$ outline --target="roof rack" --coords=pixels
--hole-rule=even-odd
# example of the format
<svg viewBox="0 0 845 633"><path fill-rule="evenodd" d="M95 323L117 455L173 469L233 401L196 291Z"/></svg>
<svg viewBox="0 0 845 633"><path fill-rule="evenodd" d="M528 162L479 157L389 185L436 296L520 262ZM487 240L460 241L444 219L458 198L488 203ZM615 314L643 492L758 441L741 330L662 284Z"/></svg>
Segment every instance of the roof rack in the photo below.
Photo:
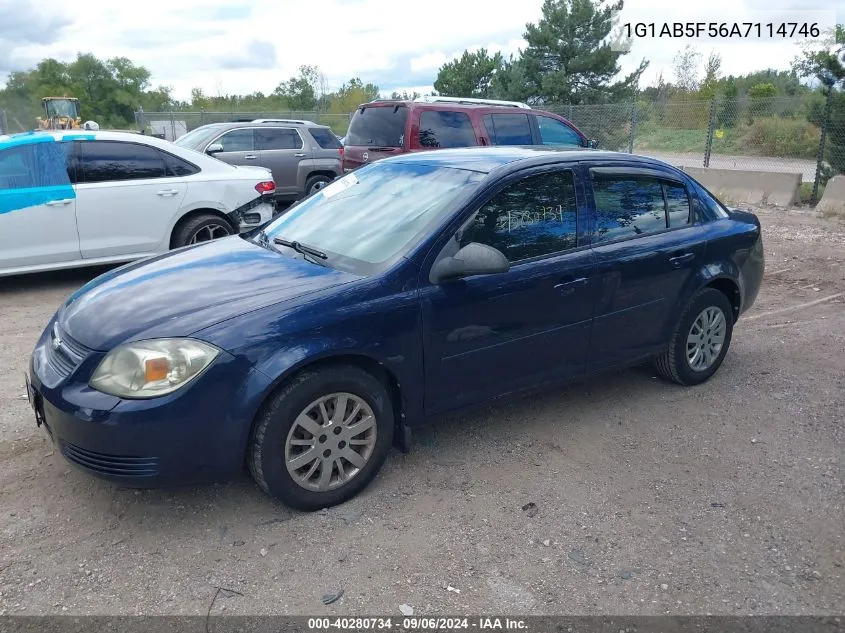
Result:
<svg viewBox="0 0 845 633"><path fill-rule="evenodd" d="M528 104L520 102L489 99L455 97L435 96L423 96L415 99L414 101L419 102L433 103L438 102L447 102L480 105L504 106L511 107L516 107L524 109L531 109Z"/></svg>
<svg viewBox="0 0 845 633"><path fill-rule="evenodd" d="M252 120L251 122L256 123L284 123L289 124L312 125L316 125L313 121L307 120L280 119L272 118L261 118Z"/></svg>

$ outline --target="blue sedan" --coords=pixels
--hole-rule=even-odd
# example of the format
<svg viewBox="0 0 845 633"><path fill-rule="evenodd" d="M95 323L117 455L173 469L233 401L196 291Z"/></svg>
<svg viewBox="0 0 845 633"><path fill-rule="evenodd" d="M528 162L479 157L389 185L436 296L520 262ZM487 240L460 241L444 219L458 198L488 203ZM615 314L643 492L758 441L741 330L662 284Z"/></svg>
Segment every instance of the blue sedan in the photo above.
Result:
<svg viewBox="0 0 845 633"><path fill-rule="evenodd" d="M412 429L440 413L650 360L665 379L688 386L704 382L718 370L728 350L736 321L755 301L765 269L760 224L756 215L727 208L687 174L656 160L611 152L498 147L445 150L387 158L342 177L257 231L178 250L113 270L89 282L61 305L35 346L26 382L38 425L44 425L65 458L88 472L125 485L147 488L230 478L246 465L261 489L292 507L315 509L343 502L361 491L376 476L392 445L408 451Z"/></svg>

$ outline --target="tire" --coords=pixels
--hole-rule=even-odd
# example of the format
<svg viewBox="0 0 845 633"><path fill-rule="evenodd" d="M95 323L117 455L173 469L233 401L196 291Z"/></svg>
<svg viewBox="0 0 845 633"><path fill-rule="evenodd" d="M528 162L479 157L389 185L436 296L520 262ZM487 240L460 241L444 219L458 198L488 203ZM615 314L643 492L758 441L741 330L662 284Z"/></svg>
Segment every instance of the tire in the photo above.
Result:
<svg viewBox="0 0 845 633"><path fill-rule="evenodd" d="M264 492L293 508L310 511L340 504L355 496L367 486L380 470L392 445L394 429L393 405L385 385L368 372L353 366L335 365L300 373L276 393L258 414L248 448L247 463L253 479ZM343 416L337 417L339 399L327 402L323 411L333 420L318 430L312 425L323 422L318 401L336 396L349 395ZM329 488L315 489L322 483L326 464L331 464L328 470ZM349 450L358 453L358 468L348 460ZM316 432L309 432L298 421L310 417L306 424ZM370 427L367 419L370 412L375 419ZM360 405L360 411L354 416L355 407ZM344 483L339 464L343 466ZM349 423L342 421L347 416Z"/></svg>
<svg viewBox="0 0 845 633"><path fill-rule="evenodd" d="M305 185L304 197L308 197L329 184L333 179L325 175L321 175L317 174L308 178Z"/></svg>
<svg viewBox="0 0 845 633"><path fill-rule="evenodd" d="M179 223L174 231L172 242L172 248L177 248L194 243L209 241L232 235L235 231L228 221L216 215L208 213L204 213L189 218ZM198 239L194 242L195 236L209 237L212 239Z"/></svg>
<svg viewBox="0 0 845 633"><path fill-rule="evenodd" d="M684 310L674 331L667 350L655 360L655 367L661 378L686 386L692 386L705 382L719 369L730 346L733 328L733 308L727 297L721 291L711 288L705 288L694 295ZM708 346L709 356L696 356L691 360L687 353L694 355L693 343L688 343L688 338L696 333L705 346L707 341L717 341L721 330L721 344L717 352L713 353L716 348ZM711 315L721 313L723 320L723 330L713 323L711 328L693 331L694 324L707 324ZM708 358L710 362L705 366L703 360Z"/></svg>

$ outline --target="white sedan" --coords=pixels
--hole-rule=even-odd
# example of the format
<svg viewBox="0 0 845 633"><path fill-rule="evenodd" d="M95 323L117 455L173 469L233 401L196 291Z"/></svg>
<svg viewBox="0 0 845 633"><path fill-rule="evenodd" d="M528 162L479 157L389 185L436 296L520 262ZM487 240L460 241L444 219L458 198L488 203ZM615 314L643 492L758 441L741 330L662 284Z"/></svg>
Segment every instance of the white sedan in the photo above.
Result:
<svg viewBox="0 0 845 633"><path fill-rule="evenodd" d="M262 167L237 167L153 137L126 132L53 131L37 132L0 137L0 276L82 266L124 262L158 254L173 248L226 236L261 225L272 218L274 206L269 196L276 190L270 170Z"/></svg>

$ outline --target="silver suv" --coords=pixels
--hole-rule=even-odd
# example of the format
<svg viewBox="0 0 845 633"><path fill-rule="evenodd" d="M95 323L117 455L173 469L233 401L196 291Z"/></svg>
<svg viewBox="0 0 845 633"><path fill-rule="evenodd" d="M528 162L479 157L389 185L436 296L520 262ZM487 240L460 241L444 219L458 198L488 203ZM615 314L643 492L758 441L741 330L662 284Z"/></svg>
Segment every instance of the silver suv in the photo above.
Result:
<svg viewBox="0 0 845 633"><path fill-rule="evenodd" d="M258 165L271 169L276 186L276 197L281 200L295 200L311 194L320 189L342 174L343 147L329 127L303 120L271 119L258 119L247 122L215 123L198 127L175 141L176 145L207 154L232 165Z"/></svg>

